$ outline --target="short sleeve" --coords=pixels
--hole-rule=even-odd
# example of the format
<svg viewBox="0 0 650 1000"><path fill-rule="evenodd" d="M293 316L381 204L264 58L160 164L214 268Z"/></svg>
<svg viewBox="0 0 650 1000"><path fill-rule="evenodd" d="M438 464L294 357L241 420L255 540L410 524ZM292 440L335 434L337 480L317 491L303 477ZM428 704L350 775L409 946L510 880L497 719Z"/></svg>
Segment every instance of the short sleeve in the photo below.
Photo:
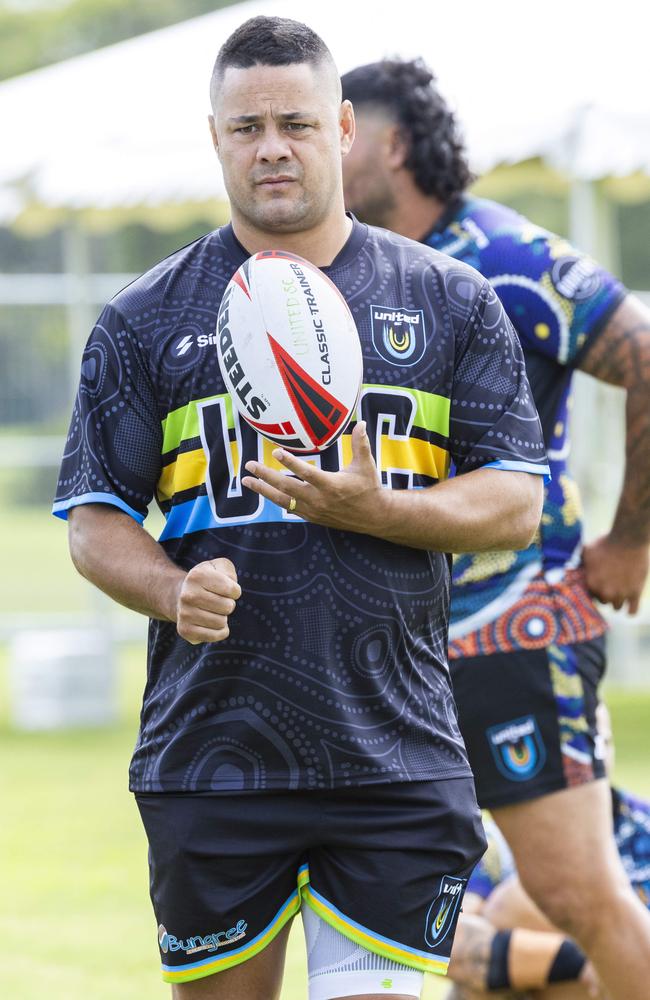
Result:
<svg viewBox="0 0 650 1000"><path fill-rule="evenodd" d="M581 253L563 238L535 228L533 237L525 241L521 239L499 240L485 253L498 255L498 260L491 260L486 271L526 350L531 350L550 358L562 366L576 367L582 354L601 331L626 294L625 286L587 255Z"/></svg>
<svg viewBox="0 0 650 1000"><path fill-rule="evenodd" d="M139 351L136 338L118 311L107 305L94 328L83 355L79 385L59 475L53 513L66 520L69 508L82 504L102 502L116 506L140 522L144 520L160 474L162 430L150 377Z"/></svg>
<svg viewBox="0 0 650 1000"><path fill-rule="evenodd" d="M450 450L457 474L487 467L549 475L541 425L527 379L523 354L518 338L498 298L489 283L483 282L468 321L458 339L450 412Z"/></svg>

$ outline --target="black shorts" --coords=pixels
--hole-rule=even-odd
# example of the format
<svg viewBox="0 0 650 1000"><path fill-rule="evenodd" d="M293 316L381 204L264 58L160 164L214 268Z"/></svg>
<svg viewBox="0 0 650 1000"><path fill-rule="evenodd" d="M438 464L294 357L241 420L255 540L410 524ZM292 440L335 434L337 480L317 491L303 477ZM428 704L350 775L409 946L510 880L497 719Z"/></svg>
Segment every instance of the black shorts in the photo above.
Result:
<svg viewBox="0 0 650 1000"><path fill-rule="evenodd" d="M478 801L483 808L493 808L518 803L605 776L604 749L596 734L595 711L598 699L597 689L605 667L605 641L602 637L577 644L454 659L450 661L452 683L459 714L459 722L475 777Z"/></svg>
<svg viewBox="0 0 650 1000"><path fill-rule="evenodd" d="M149 840L150 888L157 921L163 976L167 982L188 982L241 963L261 951L303 904L308 904L321 918L364 948L416 969L445 973L466 882L486 844L471 777L437 781L389 784L323 792L292 792L228 795L177 793L135 795Z"/></svg>

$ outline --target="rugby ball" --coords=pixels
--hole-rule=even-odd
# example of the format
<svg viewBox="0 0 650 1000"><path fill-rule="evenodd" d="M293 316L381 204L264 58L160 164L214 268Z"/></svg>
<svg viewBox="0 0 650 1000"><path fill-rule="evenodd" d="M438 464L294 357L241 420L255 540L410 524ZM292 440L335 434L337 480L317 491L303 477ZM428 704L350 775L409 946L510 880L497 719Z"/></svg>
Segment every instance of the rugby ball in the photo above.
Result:
<svg viewBox="0 0 650 1000"><path fill-rule="evenodd" d="M234 274L225 291L217 319L216 342L221 373L238 413L260 434L291 453L313 454L329 447L346 428L357 405L362 381L363 361L357 329L349 307L336 286L323 272L305 259L284 251L262 251L250 257Z"/></svg>

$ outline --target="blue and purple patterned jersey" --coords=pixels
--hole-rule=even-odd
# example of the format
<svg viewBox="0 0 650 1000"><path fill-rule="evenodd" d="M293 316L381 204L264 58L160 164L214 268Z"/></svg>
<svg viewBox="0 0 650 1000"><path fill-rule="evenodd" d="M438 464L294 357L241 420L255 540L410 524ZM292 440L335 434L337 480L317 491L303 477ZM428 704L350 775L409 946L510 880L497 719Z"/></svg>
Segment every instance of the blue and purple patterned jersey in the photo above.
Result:
<svg viewBox="0 0 650 1000"><path fill-rule="evenodd" d="M160 542L171 559L187 570L200 561L226 556L235 564L242 593L225 642L192 646L179 636L173 623L155 620L150 624L148 670L139 737L131 765L131 787L138 791L231 791L335 787L459 776L469 773L449 683L446 654L450 573L447 555L399 546L366 535L330 530L304 521L240 485L242 468L252 458L278 468L270 444L239 418L220 373L215 344L216 320L225 285L247 256L228 225L176 253L119 293L103 312L88 342L54 509L62 517L76 504L104 502L142 521L154 495L166 519ZM356 318L364 358L364 383L355 419L364 418L382 482L387 489L418 489L446 478L452 461L460 474L487 466L545 473L547 467L540 425L529 391L521 349L495 292L477 272L420 244L355 223L350 239L326 272L341 291ZM342 438L311 461L331 472L350 462L352 423Z"/></svg>
<svg viewBox="0 0 650 1000"><path fill-rule="evenodd" d="M587 593L579 569L581 545L581 511L577 488L567 469L569 409L572 373L588 346L599 333L626 293L622 285L592 260L574 249L566 240L537 227L511 209L491 201L465 196L452 203L425 243L477 268L495 288L521 340L532 390L542 422L552 476L546 487L544 511L539 531L532 545L524 551L459 555L454 561L450 656L477 655L520 648L538 648L593 638L604 631L604 622Z"/></svg>
<svg viewBox="0 0 650 1000"><path fill-rule="evenodd" d="M622 862L631 884L645 906L650 910L650 802L636 797L625 791L612 788L614 831L617 845Z"/></svg>

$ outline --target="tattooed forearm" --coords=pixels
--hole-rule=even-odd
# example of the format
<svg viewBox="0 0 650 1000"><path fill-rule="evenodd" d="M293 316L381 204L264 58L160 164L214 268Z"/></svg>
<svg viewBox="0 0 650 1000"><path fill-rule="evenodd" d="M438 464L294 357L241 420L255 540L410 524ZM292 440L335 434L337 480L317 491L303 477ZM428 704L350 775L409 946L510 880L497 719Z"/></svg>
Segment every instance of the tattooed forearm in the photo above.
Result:
<svg viewBox="0 0 650 1000"><path fill-rule="evenodd" d="M623 545L641 545L650 542L650 311L633 296L628 296L615 312L605 328L587 352L580 366L582 370L600 380L626 389L626 457L624 481L612 530L610 535Z"/></svg>
<svg viewBox="0 0 650 1000"><path fill-rule="evenodd" d="M471 989L482 990L486 989L490 957L490 946L496 930L484 917L463 914L459 922L453 946L448 975L458 984Z"/></svg>

